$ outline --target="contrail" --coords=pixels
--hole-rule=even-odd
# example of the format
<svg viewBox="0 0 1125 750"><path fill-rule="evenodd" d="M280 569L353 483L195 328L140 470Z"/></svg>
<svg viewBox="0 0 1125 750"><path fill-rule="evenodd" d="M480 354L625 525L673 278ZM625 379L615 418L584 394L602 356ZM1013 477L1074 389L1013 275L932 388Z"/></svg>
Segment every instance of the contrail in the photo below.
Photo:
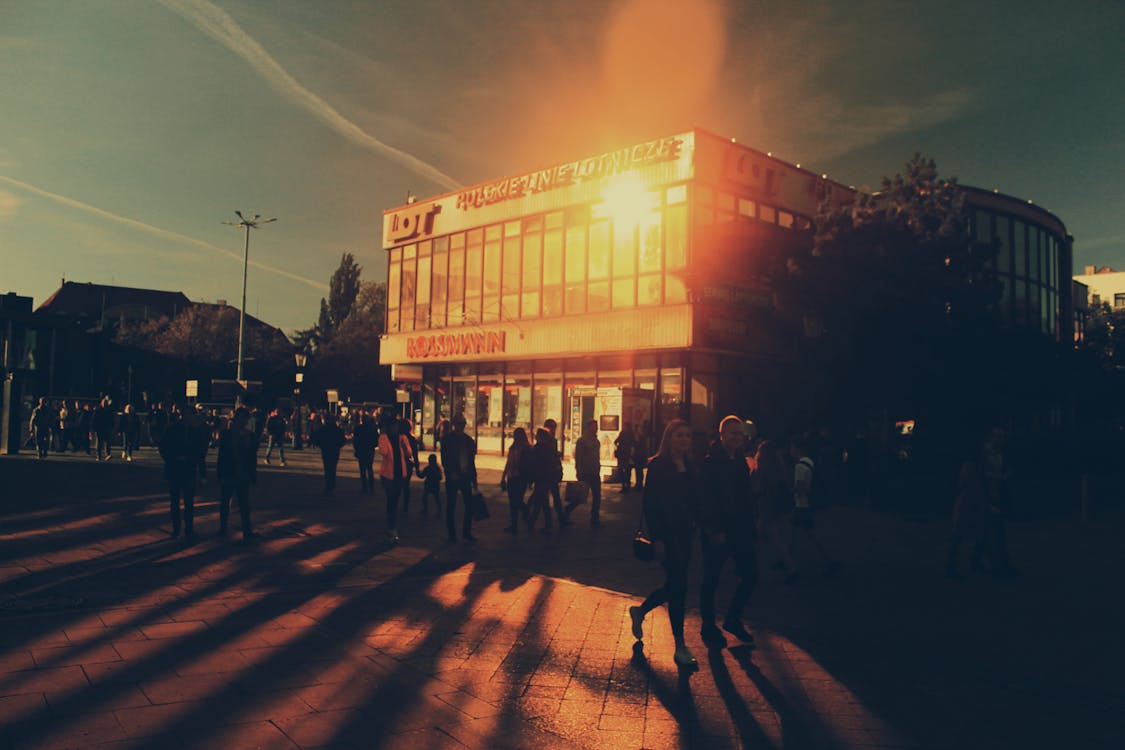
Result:
<svg viewBox="0 0 1125 750"><path fill-rule="evenodd" d="M119 215L65 196L50 192L7 176L0 175L0 180L14 186L70 207L84 211L114 222L166 238L190 244L200 248L223 254L239 262L243 261L243 255L189 236L161 228ZM251 260L249 265L267 272L273 273L307 285L321 291L328 291L328 286L323 283L294 274L290 272Z"/></svg>
<svg viewBox="0 0 1125 750"><path fill-rule="evenodd" d="M383 142L366 132L342 115L333 107L293 78L261 45L242 29L231 16L207 0L159 0L164 6L182 16L202 31L245 60L274 88L295 103L304 108L354 143L395 161L416 173L447 189L453 190L461 187L460 183L433 166L412 155Z"/></svg>

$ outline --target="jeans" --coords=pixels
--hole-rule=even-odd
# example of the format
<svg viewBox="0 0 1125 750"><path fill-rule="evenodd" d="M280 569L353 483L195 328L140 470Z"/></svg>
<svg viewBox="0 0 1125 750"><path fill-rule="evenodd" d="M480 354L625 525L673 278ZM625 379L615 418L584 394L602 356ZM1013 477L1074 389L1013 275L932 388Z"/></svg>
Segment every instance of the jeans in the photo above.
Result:
<svg viewBox="0 0 1125 750"><path fill-rule="evenodd" d="M391 478L381 477L381 482L386 498L386 514L387 526L389 530L396 530L399 499L403 489L403 485L406 480L402 478Z"/></svg>
<svg viewBox="0 0 1125 750"><path fill-rule="evenodd" d="M664 548L664 558L662 562L665 572L665 581L663 585L651 593L640 606L640 611L644 614L667 602L671 629L677 643L683 641L688 571L690 559L692 536L690 531L682 531L662 541Z"/></svg>
<svg viewBox="0 0 1125 750"><path fill-rule="evenodd" d="M173 535L179 535L181 528L181 498L182 500L182 527L187 535L191 535L193 531L195 484L195 477L190 472L186 475L169 480L169 491L171 522Z"/></svg>
<svg viewBox="0 0 1125 750"><path fill-rule="evenodd" d="M219 502L220 522L220 533L226 533L227 529L230 506L230 501L233 496L237 497L241 519L243 536L248 537L252 534L249 501L250 483L248 479L223 479L221 485Z"/></svg>
<svg viewBox="0 0 1125 750"><path fill-rule="evenodd" d="M756 585L758 578L756 545L753 538L728 538L725 544L712 543L704 534L702 542L703 572L700 595L700 614L705 628L715 622L715 595L722 571L728 559L733 558L736 573L739 577L739 583L727 609L725 620L739 620Z"/></svg>
<svg viewBox="0 0 1125 750"><path fill-rule="evenodd" d="M463 508L462 537L471 537L472 516L469 499L472 492L472 484L470 478L455 480L447 480L446 485L447 500L446 517L447 533L450 541L456 541L455 521L456 517L456 499L458 494L462 496Z"/></svg>
<svg viewBox="0 0 1125 750"><path fill-rule="evenodd" d="M267 452L265 456L267 463L270 459L275 446L277 447L281 463L285 463L284 438L271 435L268 437Z"/></svg>

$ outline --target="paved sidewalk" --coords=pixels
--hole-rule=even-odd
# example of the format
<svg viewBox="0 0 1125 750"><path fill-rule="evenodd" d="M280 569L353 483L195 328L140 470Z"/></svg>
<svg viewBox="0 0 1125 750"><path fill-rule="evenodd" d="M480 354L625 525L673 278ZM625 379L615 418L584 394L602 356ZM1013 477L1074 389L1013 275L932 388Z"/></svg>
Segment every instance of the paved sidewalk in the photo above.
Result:
<svg viewBox="0 0 1125 750"><path fill-rule="evenodd" d="M643 650L630 635L627 608L660 582L659 571L628 556L640 496L607 492L604 528L590 529L579 508L569 529L509 536L495 469L481 472L494 517L476 526L477 545L444 543L444 521L420 514L420 484L400 528L402 544L385 544L382 496L361 496L349 461L333 498L322 495L314 454L290 452L288 468L264 467L252 499L262 538L252 546L218 538L213 482L202 489L196 545L171 540L156 455L146 450L132 464L94 464L82 457L0 460L0 747L429 748L874 748L1119 747L1122 721L1120 622L1121 517L1112 516L1085 527L1067 519L1012 528L1012 548L1027 576L1006 586L978 577L955 583L940 578L944 526L840 508L826 514L823 537L845 564L833 578L809 575L790 588L766 567L749 616L758 646L709 651L700 643L696 588L689 594L688 636L701 665L695 674L675 669L666 614L658 609L646 620Z"/></svg>

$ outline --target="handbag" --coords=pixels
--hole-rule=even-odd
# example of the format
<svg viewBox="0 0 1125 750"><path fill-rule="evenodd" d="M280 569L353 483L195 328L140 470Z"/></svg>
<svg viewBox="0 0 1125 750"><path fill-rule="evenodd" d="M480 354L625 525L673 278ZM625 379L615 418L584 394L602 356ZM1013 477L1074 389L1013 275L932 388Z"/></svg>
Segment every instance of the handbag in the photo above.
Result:
<svg viewBox="0 0 1125 750"><path fill-rule="evenodd" d="M632 542L633 554L636 559L643 562L649 562L655 560L655 549L653 541L649 538L644 529L644 511L642 506L640 518Z"/></svg>
<svg viewBox="0 0 1125 750"><path fill-rule="evenodd" d="M573 481L567 483L565 490L565 504L570 507L584 504L587 500L590 489L588 483L581 481Z"/></svg>
<svg viewBox="0 0 1125 750"><path fill-rule="evenodd" d="M490 511L486 502L483 496L480 492L475 492L470 495L470 509L473 520L478 521L487 520L490 516Z"/></svg>

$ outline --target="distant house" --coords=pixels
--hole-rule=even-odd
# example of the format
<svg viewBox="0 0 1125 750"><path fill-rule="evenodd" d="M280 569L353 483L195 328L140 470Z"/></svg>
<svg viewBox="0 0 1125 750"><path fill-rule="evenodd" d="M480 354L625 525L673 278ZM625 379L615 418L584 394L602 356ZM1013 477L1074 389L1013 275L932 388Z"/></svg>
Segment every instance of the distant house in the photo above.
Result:
<svg viewBox="0 0 1125 750"><path fill-rule="evenodd" d="M100 331L119 327L125 323L140 322L166 317L172 320L184 309L193 304L189 298L181 292L63 281L59 289L37 308L37 314L58 316L69 319L84 326L87 330Z"/></svg>

